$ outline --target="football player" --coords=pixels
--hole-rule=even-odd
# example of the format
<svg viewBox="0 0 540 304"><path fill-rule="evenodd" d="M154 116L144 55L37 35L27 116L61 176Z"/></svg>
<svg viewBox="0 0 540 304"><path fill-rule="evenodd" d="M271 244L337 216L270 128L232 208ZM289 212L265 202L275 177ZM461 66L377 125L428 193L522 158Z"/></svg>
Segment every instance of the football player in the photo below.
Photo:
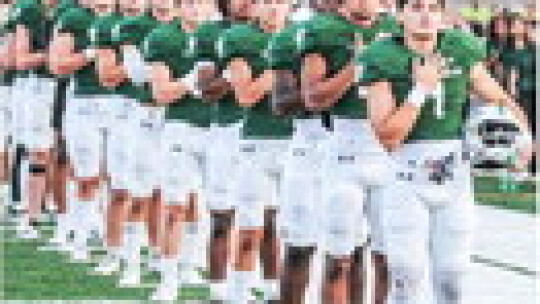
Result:
<svg viewBox="0 0 540 304"><path fill-rule="evenodd" d="M148 3L144 0L136 1L119 1L122 17L113 26L111 30L111 47L105 52L109 60L104 62L98 67L102 85L114 89L110 102L106 106L110 121L108 132L107 157L107 169L109 176L111 199L106 211L107 220L106 241L108 255L95 270L100 273L109 273L118 269L121 256L126 262L126 267L120 280L120 285L138 285L140 278L140 251L144 238L144 224L147 218L147 207L142 203L132 204L131 194L134 187L135 178L136 142L132 136L139 131L136 108L139 103L150 102L150 93L145 87L145 65L141 55L142 42L144 38L158 23L148 12Z"/></svg>
<svg viewBox="0 0 540 304"><path fill-rule="evenodd" d="M47 184L48 191L52 196L57 208L55 231L53 237L48 240L53 249L60 249L59 245L65 245L65 238L69 224L69 215L67 201L67 185L70 174L70 168L65 143L65 138L63 132L64 117L66 105L66 100L68 96L69 77L63 77L63 75L54 75L57 83L55 100L53 108L52 126L54 130L55 149L51 158L51 168L49 172ZM78 6L77 0L63 0L49 7L49 15L54 25L62 14L70 9ZM50 58L57 55L49 51L48 57ZM53 39L52 34L49 39ZM49 64L50 60L46 62Z"/></svg>
<svg viewBox="0 0 540 304"><path fill-rule="evenodd" d="M507 90L513 96L528 115L533 138L534 140L536 133L535 112L536 106L536 78L535 74L536 60L536 54L538 49L538 45L534 38L535 20L527 20L525 16L516 15L510 17L510 35L509 44L503 51L501 55L502 68L507 79ZM536 165L533 157L530 166L530 171L534 174Z"/></svg>
<svg viewBox="0 0 540 304"><path fill-rule="evenodd" d="M187 200L183 228L183 242L180 263L182 267L184 282L193 284L200 282L197 267L207 267L207 250L209 234L209 216L204 199L203 179L207 154L208 140L212 125L216 116L214 112L217 102L229 92L229 85L220 74L219 58L215 45L221 34L229 26L229 22L220 13L214 0L198 0L196 1L181 1L180 6L180 11L183 28L188 34L188 50L194 61L194 87L190 93L192 97L184 100L181 104L183 111L179 111L167 126L172 127L165 131L173 144L178 145L178 141L182 142L183 159L179 153L170 160L174 163L181 164L183 169L176 172L169 172L165 193L172 199L183 197ZM182 129L182 137L178 136Z"/></svg>
<svg viewBox="0 0 540 304"><path fill-rule="evenodd" d="M244 108L244 118L239 158L239 169L235 193L237 197L236 218L239 230L235 261L235 271L231 279L231 293L243 302L251 296L249 290L256 286L259 279L254 271L257 252L262 251L262 243L266 242L265 254L270 256L262 255L265 284L265 294L269 300L277 298L279 258L279 250L275 226L276 210L265 193L269 180L267 172L269 167L279 172L278 156L273 158L271 144L281 144L292 135L293 128L292 117L273 108L271 94L274 87L274 77L270 48L268 44L273 35L285 28L288 15L292 8L292 3L288 1L259 1L253 8L255 24L236 25L230 28L221 39L225 55L229 62L227 69L229 81L232 85L238 104ZM273 208L265 211L267 206Z"/></svg>
<svg viewBox="0 0 540 304"><path fill-rule="evenodd" d="M320 289L322 257L322 248L325 240L319 236L321 226L318 225L321 214L321 200L322 165L324 161L324 143L328 133L323 124L322 116L319 111L306 102L314 92L304 84L310 68L321 73L320 77L326 73L322 70L304 63L322 44L316 42L323 37L332 37L325 42L334 45L332 32L323 34L322 28L345 29L337 15L340 5L339 1L309 1L301 6L291 17L291 23L273 38L273 59L285 63L280 67L280 71L288 71L291 77L276 77L276 85L278 92L288 84L290 88L300 85L302 103L306 103L306 109L294 115L294 132L284 158L285 165L283 174L282 203L280 210L283 220L282 224L286 233L284 265L280 291L282 301L289 303L320 302ZM336 98L346 86L328 86L328 98ZM304 296L308 289L307 298Z"/></svg>
<svg viewBox="0 0 540 304"><path fill-rule="evenodd" d="M467 105L468 95L473 91L493 106L508 107L520 122L520 130L528 133L527 118L513 100L502 90L483 65L485 49L478 39L471 35L455 29L444 30L442 22L443 1L425 0L410 0L399 17L404 29L404 35L391 37L373 43L362 53L361 62L364 67L361 80L369 85L367 98L372 124L382 143L393 152L399 169L395 183L386 183L383 193L376 199L382 206L382 222L384 230L384 245L390 267L392 284L391 296L396 303L420 303L425 295L427 269L431 272L436 303L462 303L462 280L469 258L469 245L472 226L473 202L469 167L463 156L461 144L464 109ZM521 168L526 164L527 158L524 154Z"/></svg>
<svg viewBox="0 0 540 304"><path fill-rule="evenodd" d="M193 86L192 76L193 60L189 51L188 35L182 30L182 23L179 18L179 2L163 0L153 2L152 9L160 25L151 31L144 41L144 56L150 67L150 81L153 99L156 104L162 106L167 124L174 124L177 114L180 118L185 113L182 107L184 102L189 103L191 98L190 91ZM159 212L155 219L164 229L159 232L162 237L160 241L161 267L161 283L152 295L153 300L175 300L178 291L179 281L178 255L179 251L178 243L181 236L181 226L187 210L189 192L193 189L187 184L182 192L165 196L167 205L165 206L163 216ZM173 170L180 170L188 176L193 174L189 169L185 170L183 166L188 166L190 160L182 150L184 149L183 142L177 141L172 143L172 139L184 139L183 134L169 134L165 131L163 135L166 149L163 157L157 155L162 151L153 151L153 156L164 160L167 165L171 165ZM166 193L170 194L171 187L165 185ZM165 124L165 128L171 130L170 126ZM184 185L174 184L183 187Z"/></svg>
<svg viewBox="0 0 540 304"><path fill-rule="evenodd" d="M318 79L320 71L307 70L304 92L310 93L309 101L313 101L315 107L320 107L328 110L332 118L332 133L327 144L326 172L323 187L326 196L323 204L327 234L327 249L331 256L327 271L329 273L347 272L347 265L350 265L350 278L343 274L341 280L348 281L349 302L358 303L363 297L363 254L366 237L365 217L369 220L369 227L375 274L375 302L382 303L387 292L385 263L381 245L382 241L378 216L377 203L368 200L374 187L383 183L388 175L384 172L388 165L387 154L378 141L370 125L365 98L365 91L357 81L355 75L361 73L362 67L356 64L355 57L360 56L364 47L376 40L400 31L397 21L384 10L383 3L377 0L345 0L339 14L345 19L343 26L350 27L336 36L343 36L343 44L321 41L320 51L306 58L305 65L318 67L329 74ZM323 292L330 302L339 302L333 296L344 299L343 295L339 295L339 276L334 274L334 278L327 277ZM325 87L338 93L337 98L329 98ZM345 263L336 269L332 269L336 264ZM364 216L365 206L370 212ZM327 28L327 32L332 33L332 28ZM348 50L340 54L340 50Z"/></svg>
<svg viewBox="0 0 540 304"><path fill-rule="evenodd" d="M119 18L115 12L116 2L111 0L100 0L67 10L58 18L53 36L50 51L56 56L50 56L50 69L57 75L71 75L72 80L65 120L65 133L70 157L73 162L73 172L74 188L71 192L70 203L79 225L75 231L74 258L79 259L86 259L88 255L86 243L91 228L100 223L99 214L101 194L103 190L103 157L102 153L104 137L103 131L104 123L103 111L110 91L101 85L97 71L97 67L101 61L96 59L102 58L100 44L102 38L109 39L110 27Z"/></svg>
<svg viewBox="0 0 540 304"><path fill-rule="evenodd" d="M20 1L16 2L5 25L5 33L9 43L13 43L13 50L16 54L13 68L17 70L12 89L12 100L17 100L12 105L12 111L14 119L14 134L16 143L27 146L30 166L22 169L23 192L26 196L23 200L27 205L27 213L23 215L19 228L22 237L34 238L38 236L37 231L32 227L36 222L41 211L41 207L46 195L47 174L48 172L53 144L53 131L51 127L52 108L55 98L56 83L47 70L45 64L47 56L46 50L51 30L52 19L48 19L47 12L48 3L44 1Z"/></svg>
<svg viewBox="0 0 540 304"><path fill-rule="evenodd" d="M199 257L205 252L206 240L204 236L204 228L199 222L202 208L197 198L201 189L202 171L199 167L199 157L205 157L203 152L205 132L209 124L209 103L203 103L195 88L198 65L196 61L200 60L198 49L205 46L209 48L208 42L203 44L197 28L207 17L212 9L208 1L183 1L176 3L176 15L184 36L183 49L177 46L182 55L174 61L164 61L160 56L153 60L160 60L159 64L164 64L168 71L176 71L170 79L158 79L154 81L154 93L159 103L175 97L172 93L177 93L176 99L172 99L170 104L166 104L165 123L163 135L164 152L162 161L171 169L163 173L163 194L165 202L163 240L161 251L163 260L175 260L179 267L180 282L172 281L167 269L163 269L162 283L153 295L153 299L168 299L176 297L176 283L193 285L202 283L199 272L198 266L205 266L204 257ZM173 85L173 89L168 96L162 96L168 85ZM160 73L160 67L154 64L153 72ZM211 36L203 39L211 39Z"/></svg>
<svg viewBox="0 0 540 304"><path fill-rule="evenodd" d="M208 144L205 153L205 173L204 187L207 207L210 213L210 241L208 251L210 280L212 293L212 298L223 299L227 293L227 275L230 264L230 248L232 241L235 199L234 192L234 181L237 175L237 169L236 165L239 150L238 146L240 138L242 111L230 90L226 90L226 93L211 104L211 123L208 134ZM230 26L249 22L253 8L253 3L249 0L236 0L232 1L215 1L224 21L219 32L211 35L217 39L213 42L214 50L211 54L216 63L216 71L217 81L226 76L223 71L230 58L225 56L225 51L220 41L225 32ZM202 93L209 90L208 81L204 79L205 70L204 68L200 83Z"/></svg>
<svg viewBox="0 0 540 304"><path fill-rule="evenodd" d="M69 83L69 78L63 77L56 77L57 86L56 91L56 96L53 108L52 126L54 130L54 137L55 145L53 153L51 157L51 168L48 177L48 184L47 182L48 191L52 196L54 202L57 209L57 231L65 226L65 219L67 212L67 207L66 202L67 198L66 187L70 173L69 165L66 148L65 139L63 135L63 116L65 112L67 94ZM61 0L59 1L50 1L49 10L49 16L53 23L66 11L77 6L78 2L75 0ZM54 55L49 53L49 56Z"/></svg>

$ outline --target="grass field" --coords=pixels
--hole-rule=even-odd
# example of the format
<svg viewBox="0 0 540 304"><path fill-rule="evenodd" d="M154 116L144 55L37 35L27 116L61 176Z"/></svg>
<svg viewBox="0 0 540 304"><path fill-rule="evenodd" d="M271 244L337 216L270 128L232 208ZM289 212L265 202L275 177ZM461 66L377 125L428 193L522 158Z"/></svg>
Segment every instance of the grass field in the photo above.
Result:
<svg viewBox="0 0 540 304"><path fill-rule="evenodd" d="M534 214L538 212L536 204L537 181L529 180L517 180L507 177L493 177L487 176L485 177L476 177L474 185L476 203L484 205L490 205L516 211Z"/></svg>
<svg viewBox="0 0 540 304"><path fill-rule="evenodd" d="M13 226L3 224L1 246L1 268L3 272L1 300L23 300L24 303L33 300L147 300L158 281L157 273L148 272L143 275L143 286L139 288L121 288L117 286L118 276L95 276L90 271L96 263L82 264L72 263L67 254L53 251L39 251L39 247L46 244L41 240L30 241L14 238ZM536 214L537 210L535 203L536 184L532 182L521 182L491 177L478 177L475 182L476 199L479 204L496 206L500 208L510 209L529 214ZM207 288L182 289L177 303L182 303L188 300L200 300L196 302L207 302L209 292ZM41 227L44 236L50 236L51 226L46 224ZM97 261L99 256L103 252L95 252L93 261Z"/></svg>

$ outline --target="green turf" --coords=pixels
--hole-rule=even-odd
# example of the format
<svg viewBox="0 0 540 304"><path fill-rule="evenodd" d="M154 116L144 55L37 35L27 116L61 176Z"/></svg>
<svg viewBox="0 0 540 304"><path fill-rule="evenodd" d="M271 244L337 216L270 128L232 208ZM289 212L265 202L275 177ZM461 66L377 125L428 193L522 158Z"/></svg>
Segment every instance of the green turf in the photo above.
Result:
<svg viewBox="0 0 540 304"><path fill-rule="evenodd" d="M538 212L536 201L537 182L533 180L518 180L505 176L500 177L476 177L474 183L475 199L478 204L492 206L526 213L535 214Z"/></svg>
<svg viewBox="0 0 540 304"><path fill-rule="evenodd" d="M45 244L43 242L22 240L15 238L11 228L3 226L0 253L2 253L3 288L0 300L20 300L24 303L35 300L144 300L148 299L153 288L159 279L156 273L145 272L142 280L147 288L117 288L118 276L98 276L90 274L93 264L76 264L69 261L67 254L52 252L39 251L38 247ZM536 213L536 183L532 181L517 181L510 178L498 177L476 177L474 186L476 200L478 204L488 205L530 213ZM208 288L184 288L180 291L178 304L190 300L204 300L208 298ZM42 234L46 237L51 237L50 222L41 227ZM94 253L93 257L97 258L105 253L103 251Z"/></svg>
<svg viewBox="0 0 540 304"><path fill-rule="evenodd" d="M97 276L91 274L92 264L78 264L70 262L67 254L39 251L38 247L44 244L38 241L21 240L14 237L13 232L4 229L2 241L3 262L2 266L3 274L3 289L2 300L22 300L26 301L37 300L142 300L148 299L158 279L155 273L146 272L143 278L143 284L150 285L150 288L117 288L118 276ZM208 288L182 288L177 302L181 303L187 300L204 300L208 298Z"/></svg>

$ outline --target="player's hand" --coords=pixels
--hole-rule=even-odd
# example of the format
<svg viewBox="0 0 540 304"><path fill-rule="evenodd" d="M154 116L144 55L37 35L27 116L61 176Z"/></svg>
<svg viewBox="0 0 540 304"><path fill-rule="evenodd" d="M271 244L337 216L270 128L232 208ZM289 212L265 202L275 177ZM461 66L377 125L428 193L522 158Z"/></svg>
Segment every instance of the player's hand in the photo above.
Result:
<svg viewBox="0 0 540 304"><path fill-rule="evenodd" d="M101 83L104 87L111 88L115 87L119 85L123 82L123 74L121 70L117 67L115 67L107 70L104 74L104 75L99 77Z"/></svg>
<svg viewBox="0 0 540 304"><path fill-rule="evenodd" d="M47 57L46 54L42 53L30 53L28 54L24 54L16 57L15 64L16 68L19 70L25 70L33 68L41 65L45 62Z"/></svg>
<svg viewBox="0 0 540 304"><path fill-rule="evenodd" d="M327 67L325 59L321 55L317 54L311 54L305 57L301 75L301 85L300 92L306 108L313 110L323 109L321 108L325 106L320 102L323 101L315 97L315 90L311 88L313 87L319 82L323 80L327 73Z"/></svg>
<svg viewBox="0 0 540 304"><path fill-rule="evenodd" d="M273 104L273 111L277 114L284 115L298 111L304 107L300 92L299 82L293 72L285 70L278 70L280 71L275 71L276 75L274 83L274 88L273 90L274 98L272 98Z"/></svg>
<svg viewBox="0 0 540 304"><path fill-rule="evenodd" d="M115 87L121 84L123 80L123 74L122 70L118 67L105 62L101 62L97 64L98 78L100 82L104 87L111 88Z"/></svg>
<svg viewBox="0 0 540 304"><path fill-rule="evenodd" d="M153 93L153 97L155 101L158 105L166 105L175 102L180 94L181 90L181 84L177 82L168 82L166 83L161 83L158 87L154 87L152 91Z"/></svg>
<svg viewBox="0 0 540 304"><path fill-rule="evenodd" d="M445 76L446 72L446 60L438 54L427 56L417 59L413 63L413 75L416 85L423 89L429 92L432 92L436 90L438 85Z"/></svg>
<svg viewBox="0 0 540 304"><path fill-rule="evenodd" d="M197 76L197 81L196 86L202 95L203 101L208 101L212 102L217 101L230 89L229 83L224 79L219 76L216 67L212 65L206 65L199 68Z"/></svg>
<svg viewBox="0 0 540 304"><path fill-rule="evenodd" d="M217 72L216 67L213 65L207 65L199 67L197 76L197 84L199 88L203 89L209 84L216 78Z"/></svg>

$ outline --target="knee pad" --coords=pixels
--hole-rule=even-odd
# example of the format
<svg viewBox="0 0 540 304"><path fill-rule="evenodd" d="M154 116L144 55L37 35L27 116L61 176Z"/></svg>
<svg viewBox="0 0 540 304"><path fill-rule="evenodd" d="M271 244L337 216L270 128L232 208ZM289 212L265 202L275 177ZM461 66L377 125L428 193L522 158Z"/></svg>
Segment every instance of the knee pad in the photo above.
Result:
<svg viewBox="0 0 540 304"><path fill-rule="evenodd" d="M309 266L311 257L313 255L314 251L314 247L290 247L288 250L288 255L287 257L288 261L288 265L293 268L304 268Z"/></svg>
<svg viewBox="0 0 540 304"><path fill-rule="evenodd" d="M232 227L232 216L227 214L221 214L217 215L213 215L212 219L214 228L213 229L213 238L221 238L226 236L231 229Z"/></svg>
<svg viewBox="0 0 540 304"><path fill-rule="evenodd" d="M29 172L32 174L45 174L47 171L47 166L43 164L30 164L29 167Z"/></svg>

